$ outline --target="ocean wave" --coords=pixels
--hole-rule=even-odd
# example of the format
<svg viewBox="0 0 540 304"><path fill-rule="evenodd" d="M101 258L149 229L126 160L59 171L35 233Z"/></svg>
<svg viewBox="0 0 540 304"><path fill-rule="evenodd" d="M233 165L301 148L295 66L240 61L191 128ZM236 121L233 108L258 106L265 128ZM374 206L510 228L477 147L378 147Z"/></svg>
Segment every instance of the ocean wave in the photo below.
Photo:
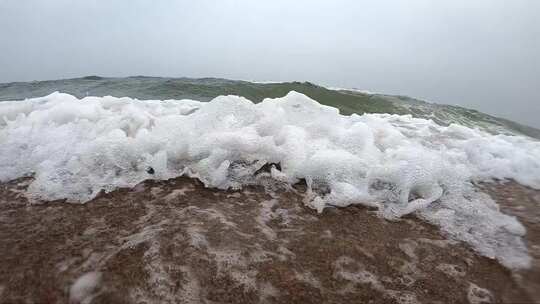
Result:
<svg viewBox="0 0 540 304"><path fill-rule="evenodd" d="M438 226L450 237L465 241L482 254L497 259L508 267L528 267L530 259L522 239L526 229L513 217L503 214L488 196L474 189L472 182L499 179L512 179L529 187L540 189L540 142L522 136L495 135L460 125L440 126L430 120L418 119L408 115L372 114L343 116L336 108L322 105L302 94L292 92L283 98L267 99L257 104L238 96L220 96L207 103L190 100L141 101L129 98L101 97L77 98L68 94L56 93L40 98L0 103L0 181L6 181L32 174L34 179L28 189L27 196L41 200L65 199L69 202L87 202L103 191L108 192L121 187L131 187L147 179L165 179L185 175L198 178L208 187L240 189L243 185L258 183L262 177L282 183L293 184L303 180L308 184L305 203L319 212L329 206L345 207L351 204L360 204L377 208L379 216L394 220L411 213Z"/></svg>

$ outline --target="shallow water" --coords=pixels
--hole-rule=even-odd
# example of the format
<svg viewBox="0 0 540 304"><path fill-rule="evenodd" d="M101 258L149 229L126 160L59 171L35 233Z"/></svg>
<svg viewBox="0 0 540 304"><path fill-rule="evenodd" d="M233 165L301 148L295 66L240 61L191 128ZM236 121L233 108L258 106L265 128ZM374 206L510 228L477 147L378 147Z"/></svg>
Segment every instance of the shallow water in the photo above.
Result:
<svg viewBox="0 0 540 304"><path fill-rule="evenodd" d="M393 223L377 217L373 211L362 207L330 208L320 215L303 205L306 188L300 185L288 189L278 185L269 188L247 187L240 191L210 190L194 179L178 178L166 181L146 181L131 189L123 189L102 195L87 204L46 203L29 205L23 193L30 180L20 180L1 185L0 191L0 253L4 261L0 265L0 303L28 302L67 302L73 290L80 291L81 277L87 281L99 274L99 281L89 281L84 298L91 298L94 303L202 303L291 303L295 302L430 303L528 303L540 299L539 291L540 255L538 234L528 235L528 247L533 248L534 268L513 273L495 261L478 255L467 246L447 239L437 228L411 215ZM490 191L499 195L498 202L506 209L512 197L538 197L539 192L513 184L490 184ZM529 214L527 218L520 218L530 230L539 228L539 217Z"/></svg>

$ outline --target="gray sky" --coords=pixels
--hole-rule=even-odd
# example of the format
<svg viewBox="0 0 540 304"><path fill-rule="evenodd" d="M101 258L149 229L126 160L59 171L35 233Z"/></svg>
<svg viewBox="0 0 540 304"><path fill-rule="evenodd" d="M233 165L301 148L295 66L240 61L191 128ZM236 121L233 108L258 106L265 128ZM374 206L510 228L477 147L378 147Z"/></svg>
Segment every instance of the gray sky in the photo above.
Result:
<svg viewBox="0 0 540 304"><path fill-rule="evenodd" d="M264 81L306 80L330 86L359 88L379 92L403 94L443 103L457 104L540 127L540 0L382 0L372 1L350 0L273 0L263 1L193 0L189 1L111 0L0 0L0 82L54 79L90 75L115 76L141 75L203 77L207 76Z"/></svg>

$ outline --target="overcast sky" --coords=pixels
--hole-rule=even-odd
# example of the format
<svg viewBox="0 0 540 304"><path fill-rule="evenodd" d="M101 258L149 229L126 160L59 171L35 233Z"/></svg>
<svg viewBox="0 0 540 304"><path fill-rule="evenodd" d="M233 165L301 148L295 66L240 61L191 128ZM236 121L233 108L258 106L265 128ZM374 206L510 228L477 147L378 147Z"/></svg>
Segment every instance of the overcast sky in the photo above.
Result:
<svg viewBox="0 0 540 304"><path fill-rule="evenodd" d="M23 81L67 78L88 75L118 76L141 75L203 77L207 76L262 81L309 81L335 87L351 87L386 93L404 94L442 103L457 104L540 127L540 0L394 0L352 1L326 0L211 1L203 0L178 1L106 0L0 0L0 82Z"/></svg>

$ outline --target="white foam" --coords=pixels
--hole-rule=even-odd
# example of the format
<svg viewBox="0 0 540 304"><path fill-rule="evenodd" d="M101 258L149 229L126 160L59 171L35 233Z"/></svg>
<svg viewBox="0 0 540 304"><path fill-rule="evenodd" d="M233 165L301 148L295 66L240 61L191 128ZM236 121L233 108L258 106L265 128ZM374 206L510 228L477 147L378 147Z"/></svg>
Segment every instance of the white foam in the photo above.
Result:
<svg viewBox="0 0 540 304"><path fill-rule="evenodd" d="M494 302L492 293L489 290L482 288L475 284L471 282L469 282L469 286L467 294L467 298L470 304L475 304L492 303Z"/></svg>
<svg viewBox="0 0 540 304"><path fill-rule="evenodd" d="M325 87L329 90L340 91L344 91L357 92L363 94L369 95L373 95L380 94L373 91L363 89L353 88L332 87L331 87Z"/></svg>
<svg viewBox="0 0 540 304"><path fill-rule="evenodd" d="M360 284L369 285L375 290L401 304L415 304L420 303L417 299L415 294L407 291L398 291L386 288L379 278L374 274L366 270L365 266L349 257L345 256L340 256L334 263L334 276L348 281Z"/></svg>
<svg viewBox="0 0 540 304"><path fill-rule="evenodd" d="M90 272L83 275L76 280L70 288L69 295L69 299L70 303L74 303L89 304L96 295L96 291L101 280L101 273L97 272Z"/></svg>
<svg viewBox="0 0 540 304"><path fill-rule="evenodd" d="M502 214L490 198L474 191L470 181L497 179L513 179L524 185L540 189L540 142L524 137L492 134L458 125L440 126L432 121L397 115L378 114L342 116L336 108L321 105L302 94L291 92L286 97L265 100L257 105L242 97L222 96L206 103L189 100L141 101L128 98L88 97L80 100L70 95L57 93L33 100L0 102L0 181L6 181L34 173L34 180L28 188L28 196L46 200L65 199L71 202L87 202L102 190L111 191L119 187L131 187L148 178L163 179L184 175L200 178L208 187L237 188L256 181L252 175L266 163L280 163L281 169L271 168L271 176L278 180L293 183L305 178L310 188L307 204L321 211L328 205L345 206L352 204L363 204L379 208L380 216L396 218L412 212L441 227L443 232L457 239L466 241L481 253L499 260L509 267L526 267L530 260L521 238L526 230L515 218Z"/></svg>

